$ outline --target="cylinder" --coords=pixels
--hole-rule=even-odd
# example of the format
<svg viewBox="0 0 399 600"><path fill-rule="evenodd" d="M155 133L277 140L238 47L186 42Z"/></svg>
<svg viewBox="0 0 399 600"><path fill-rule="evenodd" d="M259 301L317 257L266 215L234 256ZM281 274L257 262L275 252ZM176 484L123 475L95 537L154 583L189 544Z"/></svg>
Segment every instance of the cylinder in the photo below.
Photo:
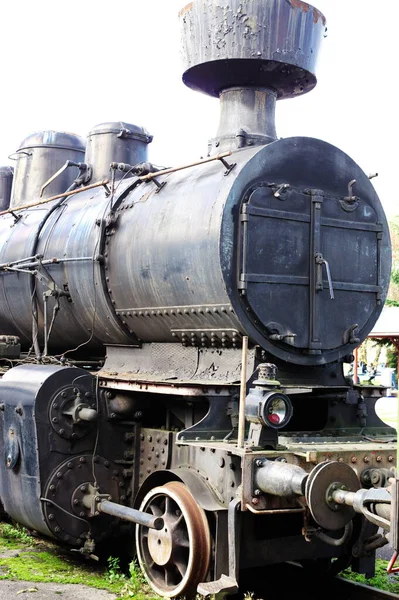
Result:
<svg viewBox="0 0 399 600"><path fill-rule="evenodd" d="M92 168L92 181L99 181L110 177L110 165L112 162L123 163L134 166L147 160L147 146L153 139L146 130L142 127L119 121L99 124L89 132L87 140L87 146L85 162ZM115 176L116 179L123 177L123 173L116 171Z"/></svg>
<svg viewBox="0 0 399 600"><path fill-rule="evenodd" d="M164 526L164 520L160 517L155 516L150 514L105 500L103 500L98 505L99 510L104 513L147 527L151 529L161 530Z"/></svg>
<svg viewBox="0 0 399 600"><path fill-rule="evenodd" d="M73 134L51 131L42 131L29 136L23 141L13 157L16 161L10 207L12 208L33 203L39 199L42 186L69 160L78 163L84 161L85 144L80 137ZM42 198L48 198L66 191L80 172L75 166L67 169L50 184L45 188Z"/></svg>
<svg viewBox="0 0 399 600"><path fill-rule="evenodd" d="M0 168L0 211L7 210L10 204L13 176L14 169L10 166L5 166Z"/></svg>
<svg viewBox="0 0 399 600"><path fill-rule="evenodd" d="M268 144L277 138L275 122L275 110L277 95L273 90L252 88L232 88L221 92L220 98L220 121L212 154L225 151L238 149L248 145Z"/></svg>
<svg viewBox="0 0 399 600"><path fill-rule="evenodd" d="M259 87L274 89L279 98L293 97L310 91L316 84L316 64L320 45L326 29L326 18L314 7L301 0L197 0L187 5L180 13L182 29L182 53L184 72L183 81L190 88L218 97L221 91L233 87Z"/></svg>
<svg viewBox="0 0 399 600"><path fill-rule="evenodd" d="M255 471L254 479L256 487L266 493L282 497L289 497L295 495L304 495L304 487L306 482L307 474L301 467L276 461L266 461L263 465Z"/></svg>

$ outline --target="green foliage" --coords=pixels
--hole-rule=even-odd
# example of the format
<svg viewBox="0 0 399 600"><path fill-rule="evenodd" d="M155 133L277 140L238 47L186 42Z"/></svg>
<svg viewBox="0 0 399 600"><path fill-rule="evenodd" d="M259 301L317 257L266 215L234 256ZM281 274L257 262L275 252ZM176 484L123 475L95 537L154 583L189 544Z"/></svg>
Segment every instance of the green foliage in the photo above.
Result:
<svg viewBox="0 0 399 600"><path fill-rule="evenodd" d="M367 579L362 575L355 573L348 569L340 573L341 576L352 581L354 581L386 591L392 593L399 594L399 582L396 581L394 577L388 575L386 571L388 563L387 561L377 560L376 563L376 572L374 577L370 579Z"/></svg>
<svg viewBox="0 0 399 600"><path fill-rule="evenodd" d="M110 556L107 560L108 567L106 574L106 579L110 582L121 581L119 580L125 579L125 575L121 572L120 565L120 559L115 557Z"/></svg>
<svg viewBox="0 0 399 600"><path fill-rule="evenodd" d="M385 303L387 307L388 306L399 307L399 301L394 300L390 299L387 299Z"/></svg>
<svg viewBox="0 0 399 600"><path fill-rule="evenodd" d="M25 544L31 544L32 539L27 530L23 527L19 525L12 525L7 523L3 523L1 527L1 534L4 539L15 542L21 542Z"/></svg>

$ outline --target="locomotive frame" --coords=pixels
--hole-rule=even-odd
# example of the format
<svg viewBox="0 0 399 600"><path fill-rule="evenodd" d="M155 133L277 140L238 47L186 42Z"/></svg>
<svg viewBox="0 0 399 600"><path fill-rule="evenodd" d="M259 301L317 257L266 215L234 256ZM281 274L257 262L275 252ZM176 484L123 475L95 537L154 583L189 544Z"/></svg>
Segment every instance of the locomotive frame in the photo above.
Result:
<svg viewBox="0 0 399 600"><path fill-rule="evenodd" d="M380 420L374 406L386 390L378 386L357 386L343 374L343 363L353 362L352 350L367 336L381 312L389 284L391 243L383 209L367 176L351 158L330 144L309 138L277 139L273 117L277 100L306 93L316 85L315 62L326 23L318 9L298 0L197 0L181 11L186 85L221 98L221 121L207 158L190 165L161 170L147 161L147 148L153 137L143 128L122 122L102 123L89 132L87 144L72 134L41 132L27 137L16 152L16 171L0 170L0 187L4 209L0 216L0 354L4 372L0 385L0 496L5 510L14 520L92 556L98 542L135 531L139 565L153 589L162 596L225 594L238 590L241 569L291 561L332 573L347 566L372 575L376 549L391 541L397 551L398 519L395 431Z"/></svg>

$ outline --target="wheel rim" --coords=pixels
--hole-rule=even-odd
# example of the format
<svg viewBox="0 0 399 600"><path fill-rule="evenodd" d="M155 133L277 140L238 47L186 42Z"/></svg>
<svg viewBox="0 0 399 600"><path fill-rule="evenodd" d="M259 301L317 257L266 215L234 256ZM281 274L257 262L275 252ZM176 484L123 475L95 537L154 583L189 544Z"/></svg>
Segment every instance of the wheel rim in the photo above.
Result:
<svg viewBox="0 0 399 600"><path fill-rule="evenodd" d="M162 596L173 597L195 592L198 584L204 580L209 568L211 543L208 523L204 511L198 505L186 486L179 482L170 482L164 486L155 488L149 492L142 502L140 510L164 518L164 528L160 531L137 525L136 530L136 543L137 553L140 565L148 582L155 592Z"/></svg>

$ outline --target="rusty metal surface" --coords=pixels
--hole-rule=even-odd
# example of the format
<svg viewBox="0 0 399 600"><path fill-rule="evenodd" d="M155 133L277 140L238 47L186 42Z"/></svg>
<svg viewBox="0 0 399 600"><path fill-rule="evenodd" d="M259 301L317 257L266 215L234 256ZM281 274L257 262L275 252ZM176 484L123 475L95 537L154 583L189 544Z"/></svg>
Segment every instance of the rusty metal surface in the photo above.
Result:
<svg viewBox="0 0 399 600"><path fill-rule="evenodd" d="M211 553L211 541L208 523L204 512L198 505L186 486L179 482L171 482L166 485L154 488L143 500L140 510L161 516L164 520L165 526L161 531L154 531L139 525L136 529L136 546L140 565L152 587L161 596L171 597L194 594L198 584L205 579L209 568Z"/></svg>
<svg viewBox="0 0 399 600"><path fill-rule="evenodd" d="M10 208L14 208L39 199L41 189L44 183L50 179L64 164L68 160L78 163L83 161L85 149L85 143L80 137L69 133L50 131L45 131L33 134L25 139L13 156L16 160ZM68 169L47 187L43 198L47 198L65 192L73 182L78 173L76 168Z"/></svg>
<svg viewBox="0 0 399 600"><path fill-rule="evenodd" d="M197 0L186 7L180 14L182 29L182 53L185 70L183 80L189 87L216 96L223 90L231 87L258 86L271 88L277 91L279 97L293 97L312 90L316 83L316 64L320 45L325 32L326 20L319 10L303 2L280 0Z"/></svg>
<svg viewBox="0 0 399 600"><path fill-rule="evenodd" d="M139 348L128 346L107 346L107 356L104 366L99 373L100 378L122 382L151 384L158 385L163 383L167 386L186 386L236 384L240 381L241 365L241 352L230 348L218 349L166 344L144 344ZM247 371L250 378L256 367L256 349L251 349L248 353Z"/></svg>
<svg viewBox="0 0 399 600"><path fill-rule="evenodd" d="M147 161L148 151L148 145L153 139L151 135L142 127L120 121L108 122L97 125L88 133L85 158L85 162L92 168L92 180L97 181L101 179L107 179L110 175L110 165L112 162L129 164L133 166L143 162ZM117 170L114 175L116 180L120 179L124 174Z"/></svg>

